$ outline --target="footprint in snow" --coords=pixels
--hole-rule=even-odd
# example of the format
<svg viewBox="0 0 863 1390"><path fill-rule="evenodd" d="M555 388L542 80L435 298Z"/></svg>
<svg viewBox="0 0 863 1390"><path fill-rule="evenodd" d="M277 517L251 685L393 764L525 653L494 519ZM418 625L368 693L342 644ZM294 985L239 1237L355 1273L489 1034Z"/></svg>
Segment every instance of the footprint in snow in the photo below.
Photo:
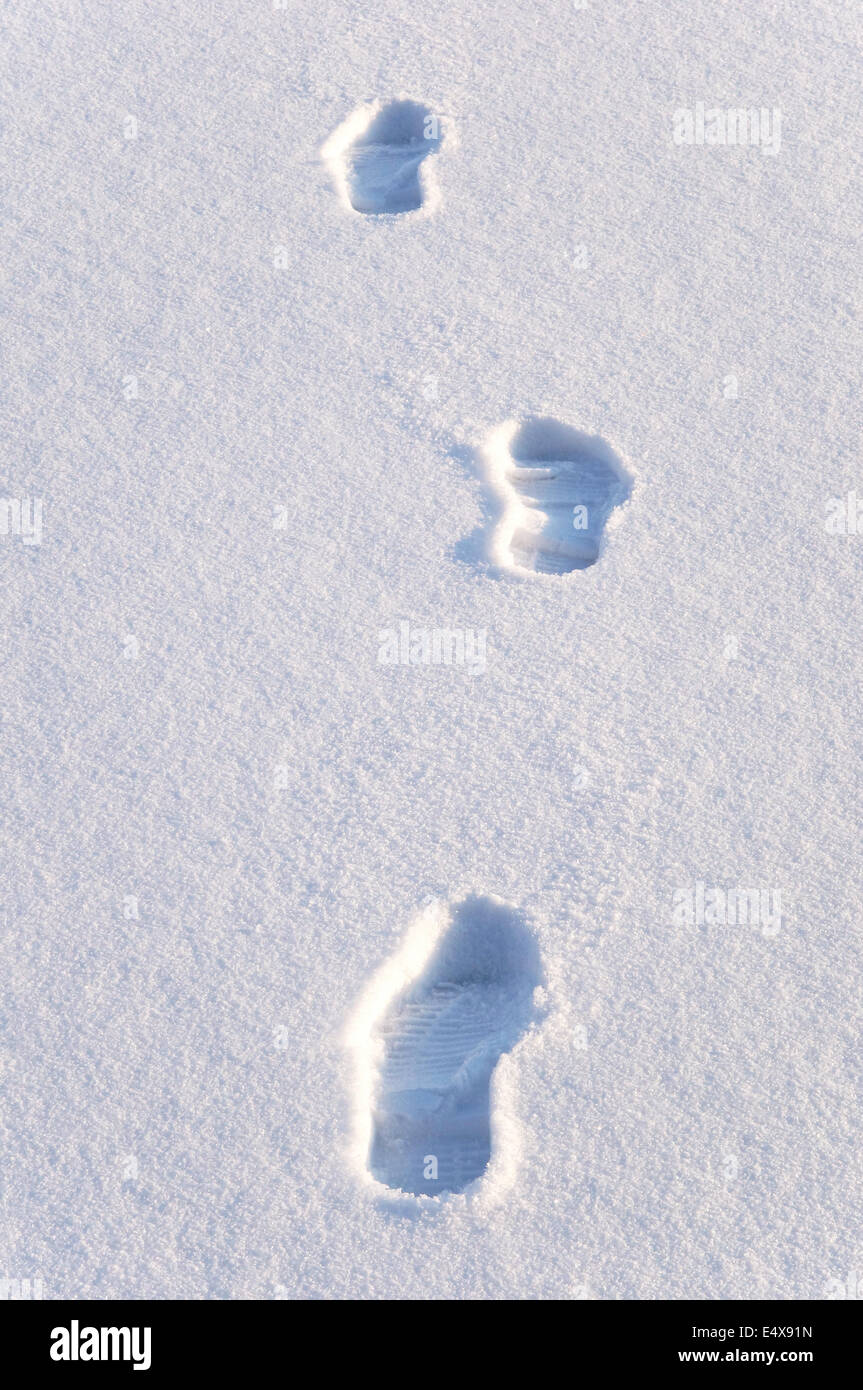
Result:
<svg viewBox="0 0 863 1390"><path fill-rule="evenodd" d="M390 1188L416 1195L460 1193L484 1173L492 1153L491 1079L500 1055L511 1050L535 1017L533 994L542 977L536 940L516 912L492 898L469 897L454 911L448 927L418 975L393 998L371 1030L379 1062L373 1099L369 1168L373 1176Z"/></svg>
<svg viewBox="0 0 863 1390"><path fill-rule="evenodd" d="M423 105L411 100L397 100L386 104L363 108L343 123L326 144L322 152L343 194L356 212L368 215L397 214L414 211L422 207L426 196L421 169L422 162L439 148L441 139L439 119Z"/></svg>
<svg viewBox="0 0 863 1390"><path fill-rule="evenodd" d="M503 568L519 572L560 576L592 566L599 557L606 524L615 508L623 504L631 493L632 481L616 454L599 438L588 436L553 419L532 417L522 422L510 422L496 431L484 452L490 480L503 509L492 539L492 559Z"/></svg>

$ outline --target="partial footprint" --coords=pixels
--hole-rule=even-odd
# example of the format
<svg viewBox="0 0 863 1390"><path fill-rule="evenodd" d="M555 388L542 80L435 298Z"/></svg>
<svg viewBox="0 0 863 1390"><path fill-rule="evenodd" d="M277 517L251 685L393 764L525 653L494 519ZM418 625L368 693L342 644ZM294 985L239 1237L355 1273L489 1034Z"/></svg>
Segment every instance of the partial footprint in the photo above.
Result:
<svg viewBox="0 0 863 1390"><path fill-rule="evenodd" d="M515 911L494 899L473 896L465 900L447 918L443 933L414 978L390 997L371 1029L377 1072L371 1088L372 1116L369 1167L373 1176L388 1187L418 1196L461 1191L485 1172L492 1150L491 1078L500 1055L511 1050L535 1017L533 992L542 979L536 940Z"/></svg>
<svg viewBox="0 0 863 1390"><path fill-rule="evenodd" d="M441 139L439 119L424 106L412 100L399 100L362 108L344 122L325 145L322 153L343 195L355 211L366 215L399 214L416 210L423 206L425 195L420 167L424 159L439 148Z"/></svg>
<svg viewBox="0 0 863 1390"><path fill-rule="evenodd" d="M532 417L523 422L509 422L496 431L485 451L491 482L502 504L502 514L492 540L492 558L505 569L558 576L592 566L599 556L605 527L614 509L624 503L631 493L632 481L616 454L599 438L588 436L553 419Z"/></svg>

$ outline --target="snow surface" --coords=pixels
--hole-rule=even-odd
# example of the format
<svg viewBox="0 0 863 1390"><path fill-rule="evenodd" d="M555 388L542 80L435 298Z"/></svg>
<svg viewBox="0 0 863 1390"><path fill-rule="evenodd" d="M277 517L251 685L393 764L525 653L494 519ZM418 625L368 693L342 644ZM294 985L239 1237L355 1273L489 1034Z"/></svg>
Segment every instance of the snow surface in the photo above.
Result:
<svg viewBox="0 0 863 1390"><path fill-rule="evenodd" d="M863 486L859 454L860 7L848 1L751 5L684 0L336 4L79 2L5 8L2 44L2 409L6 498L44 500L42 543L3 533L2 806L4 832L0 1276L44 1279L46 1297L318 1298L822 1298L863 1261L860 1164L860 535L825 530L828 501ZM496 1154L475 1188L446 1199L402 1199L372 1179L356 1141L363 1096L355 1031L360 1003L421 924L474 894L495 896L531 923L543 968L543 1016L494 1069ZM590 568L539 578L494 567L482 450L504 425L543 418L603 441L634 483ZM440 143L419 168L422 207L393 217L356 212L321 150L356 115L402 100L440 116ZM674 144L673 112L696 105L782 109L780 149ZM677 907L695 887L781 892L782 927L682 923ZM380 662L382 631L485 633L484 663Z"/></svg>

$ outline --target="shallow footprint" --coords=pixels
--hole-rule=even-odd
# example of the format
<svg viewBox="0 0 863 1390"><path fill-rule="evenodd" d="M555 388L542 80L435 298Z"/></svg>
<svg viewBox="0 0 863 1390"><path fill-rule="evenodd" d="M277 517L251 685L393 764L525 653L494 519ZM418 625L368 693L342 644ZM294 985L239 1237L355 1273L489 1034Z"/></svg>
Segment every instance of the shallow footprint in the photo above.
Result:
<svg viewBox="0 0 863 1390"><path fill-rule="evenodd" d="M531 418L519 425L510 425L497 432L488 451L494 481L504 503L504 513L495 536L495 558L507 568L560 576L592 566L597 560L605 527L613 510L628 499L632 483L621 462L607 445L551 418Z"/></svg>
<svg viewBox="0 0 863 1390"><path fill-rule="evenodd" d="M536 940L515 911L489 898L470 897L456 909L449 928L418 977L396 997L376 1028L382 1052L373 1107L369 1167L374 1177L391 1188L418 1196L462 1191L485 1171L491 1155L490 1079L500 1056L512 1049L534 1018L533 994L542 977Z"/></svg>
<svg viewBox="0 0 863 1390"><path fill-rule="evenodd" d="M324 154L331 164L354 210L367 215L399 214L419 209L425 200L419 168L423 160L439 148L441 141L438 119L422 104L409 100L397 100L384 105L369 120L367 111L356 113L334 135L324 148Z"/></svg>

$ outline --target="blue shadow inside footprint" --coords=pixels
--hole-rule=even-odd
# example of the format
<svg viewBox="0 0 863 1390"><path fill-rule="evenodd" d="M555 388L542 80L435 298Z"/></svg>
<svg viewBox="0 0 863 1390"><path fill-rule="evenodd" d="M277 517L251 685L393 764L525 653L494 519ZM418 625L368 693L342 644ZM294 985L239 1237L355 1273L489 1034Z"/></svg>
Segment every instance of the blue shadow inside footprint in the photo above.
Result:
<svg viewBox="0 0 863 1390"><path fill-rule="evenodd" d="M597 560L605 527L613 509L627 500L632 487L614 453L601 440L593 439L554 419L533 417L523 423L510 442L511 466L508 471L508 481L532 516L532 525L516 529L510 542L512 558L521 568L547 574L564 574L591 566Z"/></svg>
<svg viewBox="0 0 863 1390"><path fill-rule="evenodd" d="M456 909L450 927L420 976L395 1001L377 1028L384 1049L376 1091L369 1165L373 1176L390 1188L417 1196L462 1191L485 1171L491 1155L490 1079L500 1056L512 1049L534 1018L533 993L543 979L536 940L517 912L489 898L470 897Z"/></svg>
<svg viewBox="0 0 863 1390"><path fill-rule="evenodd" d="M401 99L385 105L346 153L349 200L356 211L367 215L398 214L419 209L424 203L419 171L422 161L437 150L441 142L438 120L421 103Z"/></svg>

